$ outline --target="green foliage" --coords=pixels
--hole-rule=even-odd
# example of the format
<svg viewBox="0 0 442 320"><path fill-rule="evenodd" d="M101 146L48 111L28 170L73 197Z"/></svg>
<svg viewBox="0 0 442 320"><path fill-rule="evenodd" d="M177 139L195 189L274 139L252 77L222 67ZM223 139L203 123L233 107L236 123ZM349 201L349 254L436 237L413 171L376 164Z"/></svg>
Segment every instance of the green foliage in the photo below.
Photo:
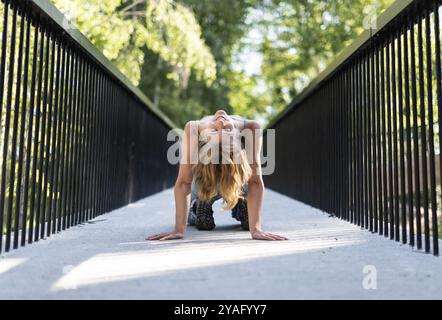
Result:
<svg viewBox="0 0 442 320"><path fill-rule="evenodd" d="M209 49L201 36L201 29L192 12L187 8L170 0L135 0L131 1L117 0L84 0L80 1L60 0L52 0L57 7L89 38L91 42L101 50L107 58L116 63L120 70L132 81L137 85L141 76L140 70L144 60L144 48L147 47L157 54L171 66L170 71L167 76L185 83L189 75L193 70L198 80L202 80L209 84L216 78L215 61Z"/></svg>
<svg viewBox="0 0 442 320"><path fill-rule="evenodd" d="M159 55L163 60L168 62L174 67L173 70L180 70L171 74L172 79L178 80L175 76L185 77L190 74L190 67L193 66L195 70L195 76L198 81L205 80L210 85L216 77L215 61L210 51L201 39L201 29L192 12L186 7L178 3L174 3L169 0L157 0L148 2L146 13L146 29L143 30L147 45L151 50ZM182 84L187 79L182 79Z"/></svg>
<svg viewBox="0 0 442 320"><path fill-rule="evenodd" d="M230 91L229 92L229 100L235 113L246 117L247 118L255 118L257 115L266 113L266 108L272 104L271 98L267 90L261 91L258 83L260 78L256 76L247 76L243 71L231 71L227 76L227 80L229 84Z"/></svg>
<svg viewBox="0 0 442 320"><path fill-rule="evenodd" d="M374 16L384 10L394 0L311 0L220 0L111 0L104 2L100 0L52 0L107 57L111 60L161 109L180 126L190 119L195 119L221 108L231 112L253 118L268 119L285 107L319 72L362 32L372 4L376 4ZM240 58L250 51L257 53L262 57L262 63L254 74L249 73ZM260 35L257 43L250 43L250 32Z"/></svg>
<svg viewBox="0 0 442 320"><path fill-rule="evenodd" d="M375 17L393 2L393 0L348 0L344 1L328 0L307 1L303 0L272 0L260 9L268 12L265 20L257 23L264 35L261 47L263 58L262 73L271 95L273 103L273 113L277 113L288 104L293 97L297 94L346 47L362 32L371 8Z"/></svg>
<svg viewBox="0 0 442 320"><path fill-rule="evenodd" d="M216 1L180 0L179 3L187 7L194 12L202 31L202 36L215 57L217 77L210 86L200 80L194 75L190 76L187 88L180 87L178 82L167 77L170 67L162 61L158 55L151 50L146 50L141 80L139 87L144 92L176 123L181 126L190 119L194 119L213 112L221 107L230 112L238 112L233 108L234 104L230 99L229 94L232 90L232 84L229 80L231 72L232 57L239 41L247 32L248 27L244 22L250 8L255 5L255 1L244 1L230 0ZM254 109L248 105L243 108Z"/></svg>

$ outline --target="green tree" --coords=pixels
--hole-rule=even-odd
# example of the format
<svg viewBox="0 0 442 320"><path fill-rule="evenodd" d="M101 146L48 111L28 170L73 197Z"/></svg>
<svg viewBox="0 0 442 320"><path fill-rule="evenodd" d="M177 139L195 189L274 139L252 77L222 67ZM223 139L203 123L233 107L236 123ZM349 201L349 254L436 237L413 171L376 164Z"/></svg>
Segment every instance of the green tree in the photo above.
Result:
<svg viewBox="0 0 442 320"><path fill-rule="evenodd" d="M270 0L261 5L260 10L264 11L265 19L255 23L261 30L263 37L260 50L263 56L262 74L272 99L273 114L278 112L286 106L294 96L298 93L346 47L363 31L364 24L369 22L370 15L375 18L395 0L318 0L314 1L300 0Z"/></svg>
<svg viewBox="0 0 442 320"><path fill-rule="evenodd" d="M107 58L114 62L125 75L137 85L141 76L140 70L144 60L144 48L148 48L160 56L162 60L170 66L167 77L180 81L181 84L185 83L192 72L198 80L203 80L207 85L215 80L216 76L215 62L212 54L201 36L201 29L192 12L186 7L172 0L110 0L106 1L94 0L71 1L67 0L52 0L56 6L64 12L72 21Z"/></svg>
<svg viewBox="0 0 442 320"><path fill-rule="evenodd" d="M53 0L109 59L115 63L152 101L180 126L190 119L197 118L221 108L250 117L269 118L282 109L333 59L363 31L363 23L369 13L368 10L374 3L377 15L394 0L246 0L242 1L230 0L217 1L213 0L110 0L105 2L98 0L69 1L65 0ZM248 74L237 58L247 51L260 52L262 63L257 74ZM247 41L251 31L259 35L259 42L251 44Z"/></svg>
<svg viewBox="0 0 442 320"><path fill-rule="evenodd" d="M193 11L201 27L202 35L215 58L217 79L209 86L193 75L190 76L189 81L186 87L180 87L178 83L166 77L169 69L168 65L163 63L155 53L150 50L146 50L140 87L142 91L154 100L164 112L170 116L178 125L183 125L187 120L197 118L212 112L219 108L223 108L230 112L238 112L233 106L230 95L233 86L236 91L238 83L233 84L230 80L232 79L231 68L233 56L238 48L238 43L244 36L250 26L246 25L245 21L250 9L257 5L255 0L238 1L234 0L212 1L188 0L180 0L179 3L186 6Z"/></svg>

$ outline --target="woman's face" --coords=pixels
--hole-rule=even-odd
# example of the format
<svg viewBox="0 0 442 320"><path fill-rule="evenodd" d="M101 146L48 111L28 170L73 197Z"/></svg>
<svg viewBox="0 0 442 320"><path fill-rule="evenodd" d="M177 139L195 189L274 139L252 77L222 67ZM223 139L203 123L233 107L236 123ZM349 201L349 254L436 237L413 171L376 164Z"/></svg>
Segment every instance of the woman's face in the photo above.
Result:
<svg viewBox="0 0 442 320"><path fill-rule="evenodd" d="M219 110L215 112L212 118L208 120L206 128L204 130L204 135L208 137L212 142L230 141L230 138L236 134L238 130L235 128L234 121L224 110Z"/></svg>

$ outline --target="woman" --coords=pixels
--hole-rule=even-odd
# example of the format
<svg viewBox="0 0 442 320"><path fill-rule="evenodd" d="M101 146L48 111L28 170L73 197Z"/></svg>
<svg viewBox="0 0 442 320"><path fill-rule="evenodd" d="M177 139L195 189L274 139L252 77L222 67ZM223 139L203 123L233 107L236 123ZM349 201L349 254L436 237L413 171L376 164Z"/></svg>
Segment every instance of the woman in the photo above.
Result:
<svg viewBox="0 0 442 320"><path fill-rule="evenodd" d="M243 229L249 230L252 238L259 240L287 240L286 237L262 231L261 225L261 214L264 191L264 186L261 173L260 155L262 143L259 124L255 121L251 121L237 116L229 115L223 110L219 110L212 116L208 116L198 121L189 121L185 127L182 149L183 153L174 190L176 211L175 230L149 236L145 240L162 240L183 239L187 224L194 225L200 230L211 230L215 228L212 205L216 200L223 198L226 209L231 209L233 217L240 221ZM244 148L243 132L249 132L252 142L249 154Z"/></svg>

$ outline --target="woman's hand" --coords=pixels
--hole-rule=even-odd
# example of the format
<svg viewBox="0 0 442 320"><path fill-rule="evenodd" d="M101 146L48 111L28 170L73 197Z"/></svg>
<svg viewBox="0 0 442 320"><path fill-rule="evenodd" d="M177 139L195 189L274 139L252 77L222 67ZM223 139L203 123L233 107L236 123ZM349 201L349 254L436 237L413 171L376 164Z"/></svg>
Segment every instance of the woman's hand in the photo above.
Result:
<svg viewBox="0 0 442 320"><path fill-rule="evenodd" d="M262 231L263 230L256 230L252 232L251 231L252 238L256 240L271 240L269 241L289 240L286 237L270 233Z"/></svg>
<svg viewBox="0 0 442 320"><path fill-rule="evenodd" d="M158 234L155 234L147 237L146 240L160 240L160 241L164 240L168 240L183 239L184 235L185 234L181 233L173 231L174 232L166 232Z"/></svg>

